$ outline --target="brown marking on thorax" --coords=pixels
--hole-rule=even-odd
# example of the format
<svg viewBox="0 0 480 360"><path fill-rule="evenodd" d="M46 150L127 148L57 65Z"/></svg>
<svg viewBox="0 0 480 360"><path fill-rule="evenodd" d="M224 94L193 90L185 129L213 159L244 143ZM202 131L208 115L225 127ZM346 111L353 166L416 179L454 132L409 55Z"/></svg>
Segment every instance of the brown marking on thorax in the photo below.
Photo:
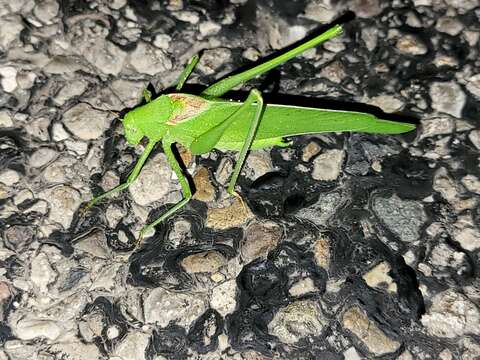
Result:
<svg viewBox="0 0 480 360"><path fill-rule="evenodd" d="M175 93L166 95L170 98L174 105L174 110L170 120L167 121L166 124L173 125L186 121L195 116L198 115L209 107L209 102L201 97L183 94L179 94Z"/></svg>

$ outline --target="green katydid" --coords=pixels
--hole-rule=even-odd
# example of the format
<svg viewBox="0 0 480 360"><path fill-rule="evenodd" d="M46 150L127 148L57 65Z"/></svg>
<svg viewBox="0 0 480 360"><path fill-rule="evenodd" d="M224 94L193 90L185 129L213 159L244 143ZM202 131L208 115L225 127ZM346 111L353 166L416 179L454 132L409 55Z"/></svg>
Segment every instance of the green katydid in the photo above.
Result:
<svg viewBox="0 0 480 360"><path fill-rule="evenodd" d="M285 137L326 132L357 131L369 133L392 134L404 133L412 130L416 127L411 124L378 119L373 115L364 113L272 104L264 104L260 91L252 89L244 103L219 98L233 88L291 59L305 51L342 33L342 26L336 25L318 36L270 60L239 74L225 78L209 87L197 96L179 92L200 59L195 55L179 77L175 93L164 94L152 101L149 91L144 92L146 104L132 110L125 115L123 122L126 140L130 145L137 145L146 136L148 142L142 154L125 182L91 200L86 208L91 207L103 198L128 187L138 176L144 164L157 142L161 141L163 150L170 165L177 176L183 191L183 199L150 224L144 226L140 233L139 242L145 233L183 207L192 198L192 192L188 182L172 150L172 145L178 143L189 149L195 155L207 153L213 149L226 150L235 150L240 152L231 178L227 190L229 194L239 196L235 191L235 185L249 150L273 146L288 146L290 142L285 141Z"/></svg>

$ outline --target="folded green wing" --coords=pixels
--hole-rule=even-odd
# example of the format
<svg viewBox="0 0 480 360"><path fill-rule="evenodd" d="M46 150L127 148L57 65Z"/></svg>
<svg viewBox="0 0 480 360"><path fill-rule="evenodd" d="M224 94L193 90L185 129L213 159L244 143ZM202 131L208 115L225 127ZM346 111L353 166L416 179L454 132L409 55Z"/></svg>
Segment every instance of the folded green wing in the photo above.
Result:
<svg viewBox="0 0 480 360"><path fill-rule="evenodd" d="M384 134L398 134L408 132L415 129L415 125L407 123L391 121L379 119L373 115L364 113L321 109L271 104L268 104L256 135L255 142L268 143L268 139L275 139L292 136L306 134L311 134L327 132L341 132L345 131ZM217 147L218 148L235 149L238 143L242 143L244 137L248 130L249 123L248 119L243 119L230 125L223 135Z"/></svg>

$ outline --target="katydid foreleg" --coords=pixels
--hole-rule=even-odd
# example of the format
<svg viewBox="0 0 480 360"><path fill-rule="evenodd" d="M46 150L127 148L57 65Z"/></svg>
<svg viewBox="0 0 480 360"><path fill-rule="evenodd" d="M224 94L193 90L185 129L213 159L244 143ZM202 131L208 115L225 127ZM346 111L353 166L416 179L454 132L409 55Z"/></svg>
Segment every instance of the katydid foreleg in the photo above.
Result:
<svg viewBox="0 0 480 360"><path fill-rule="evenodd" d="M182 170L172 150L173 141L167 137L162 140L162 146L165 154L167 158L168 163L175 173L179 181L182 188L183 194L183 199L176 204L158 218L151 223L143 227L140 232L138 242L140 242L145 234L152 229L158 224L177 211L187 204L192 197L192 192L189 184L187 179L184 175Z"/></svg>
<svg viewBox="0 0 480 360"><path fill-rule="evenodd" d="M180 91L186 81L193 71L199 60L199 56L198 55L194 55L187 64L183 70L177 81L176 90L176 91ZM144 100L145 98L146 103L148 103L152 101L152 93L146 88L145 88L142 93Z"/></svg>
<svg viewBox="0 0 480 360"><path fill-rule="evenodd" d="M124 183L118 185L114 188L94 198L86 205L85 210L86 210L94 205L99 201L104 198L124 189L131 185L137 178L144 164L154 147L156 142L150 140L147 145L144 151L138 160L133 169Z"/></svg>
<svg viewBox="0 0 480 360"><path fill-rule="evenodd" d="M152 94L146 87L143 91L143 95L142 93L144 100L145 98L146 103L148 103L152 101Z"/></svg>
<svg viewBox="0 0 480 360"><path fill-rule="evenodd" d="M250 93L244 104L233 116L238 117L242 117L244 110L251 110L252 105L256 102L256 107L255 112L242 148L240 153L227 189L227 192L232 195L238 196L234 189L237 180L241 170L244 164L247 154L250 149L260 122L264 110L264 106L263 99L260 92L254 88Z"/></svg>
<svg viewBox="0 0 480 360"><path fill-rule="evenodd" d="M176 91L180 91L182 88L184 84L193 71L199 60L199 56L198 55L194 55L190 60L182 72L177 82Z"/></svg>

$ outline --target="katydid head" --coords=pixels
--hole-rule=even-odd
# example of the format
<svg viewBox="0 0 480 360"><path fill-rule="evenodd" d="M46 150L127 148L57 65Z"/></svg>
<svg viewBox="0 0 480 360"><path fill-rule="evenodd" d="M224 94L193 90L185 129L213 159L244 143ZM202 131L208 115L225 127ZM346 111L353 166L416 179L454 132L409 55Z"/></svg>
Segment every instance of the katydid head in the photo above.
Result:
<svg viewBox="0 0 480 360"><path fill-rule="evenodd" d="M137 145L142 139L145 135L143 131L139 128L133 112L128 112L125 116L122 122L124 127L125 135L126 138L128 143L132 145Z"/></svg>

